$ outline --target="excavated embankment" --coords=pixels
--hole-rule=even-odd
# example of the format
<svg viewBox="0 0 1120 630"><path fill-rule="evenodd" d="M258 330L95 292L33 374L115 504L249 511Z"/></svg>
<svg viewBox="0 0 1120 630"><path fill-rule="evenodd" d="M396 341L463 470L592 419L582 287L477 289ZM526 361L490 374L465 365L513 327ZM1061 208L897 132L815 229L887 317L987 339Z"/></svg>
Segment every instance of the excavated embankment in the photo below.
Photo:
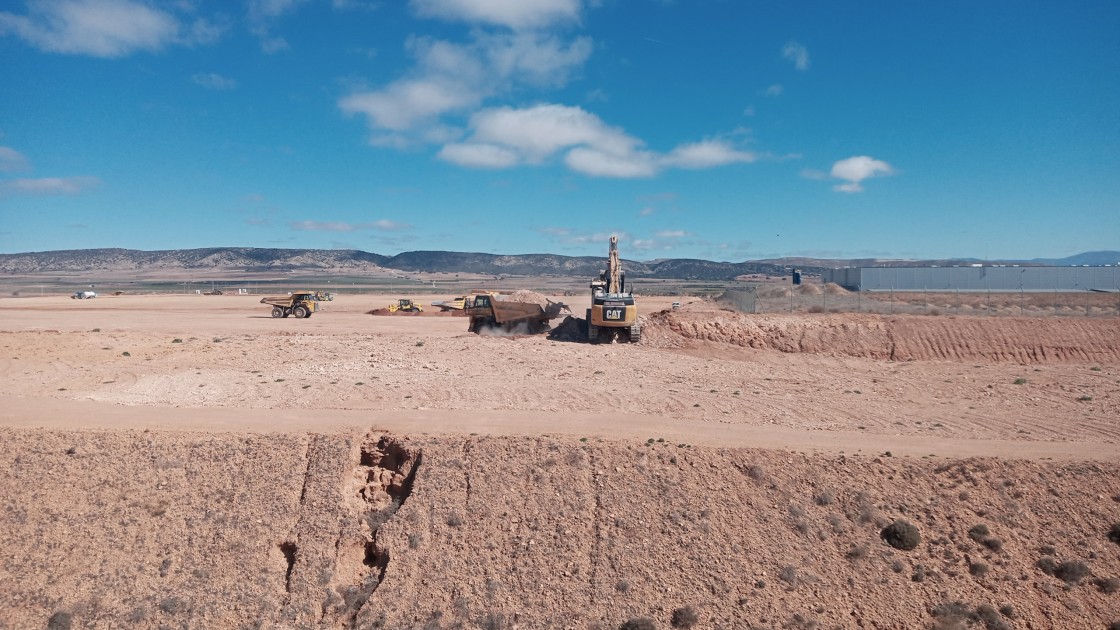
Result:
<svg viewBox="0 0 1120 630"><path fill-rule="evenodd" d="M894 361L929 360L1031 364L1062 363L1114 363L1120 360L1120 323L1114 318L1052 318L889 316L848 314L838 315L747 315L726 310L697 312L662 311L646 316L643 325L643 344L655 347L684 347L697 342L709 342L792 353L815 353Z"/></svg>
<svg viewBox="0 0 1120 630"><path fill-rule="evenodd" d="M814 456L750 449L703 448L660 442L616 442L570 438L393 436L379 433L250 435L133 431L57 431L2 429L0 545L0 628L66 627L500 628L616 628L628 620L647 618L659 629L694 618L696 628L832 628L871 627L1104 628L1120 618L1120 505L1118 465L975 459L955 461L874 456ZM900 518L916 525L920 538L910 551L891 547L881 535L882 528Z"/></svg>

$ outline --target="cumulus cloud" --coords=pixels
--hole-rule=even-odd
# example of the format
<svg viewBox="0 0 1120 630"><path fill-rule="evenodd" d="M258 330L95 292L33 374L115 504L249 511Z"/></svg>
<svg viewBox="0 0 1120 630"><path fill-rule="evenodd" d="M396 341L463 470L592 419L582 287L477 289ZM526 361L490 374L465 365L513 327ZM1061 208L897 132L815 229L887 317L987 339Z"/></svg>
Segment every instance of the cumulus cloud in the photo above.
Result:
<svg viewBox="0 0 1120 630"><path fill-rule="evenodd" d="M37 195L41 196L62 195L74 195L97 186L101 181L94 177L64 177L62 178L45 178L17 179L0 181L0 193L11 195Z"/></svg>
<svg viewBox="0 0 1120 630"><path fill-rule="evenodd" d="M874 159L868 156L855 156L835 162L831 169L830 174L832 178L847 180L845 183L834 186L834 191L854 193L863 191L861 182L866 179L879 176L887 176L894 173L893 167L884 161Z"/></svg>
<svg viewBox="0 0 1120 630"><path fill-rule="evenodd" d="M452 20L503 26L515 29L538 28L561 22L573 22L579 19L581 7L581 0L411 0L411 6L421 16Z"/></svg>
<svg viewBox="0 0 1120 630"><path fill-rule="evenodd" d="M784 91L784 87L779 84L774 84L769 86L763 91L763 95L769 97L776 97L782 95Z"/></svg>
<svg viewBox="0 0 1120 630"><path fill-rule="evenodd" d="M438 154L441 159L463 166L477 168L508 168L513 166L543 164L561 155L563 163L573 171L595 177L630 178L652 177L665 168L701 169L757 160L753 153L738 149L725 140L710 140L682 145L663 155L646 149L643 142L619 128L608 125L597 116L578 107L555 104L542 104L526 108L499 107L480 111L472 116L469 123L470 135L463 141L446 145Z"/></svg>
<svg viewBox="0 0 1120 630"><path fill-rule="evenodd" d="M109 58L125 56L137 51L157 52L173 44L190 45L214 41L225 28L201 18L186 24L175 14L136 0L30 0L26 16L0 11L0 35L15 35L34 47L47 52L88 55Z"/></svg>
<svg viewBox="0 0 1120 630"><path fill-rule="evenodd" d="M716 140L709 140L680 146L668 154L662 161L666 166L689 169L703 169L735 163L750 163L757 160L757 156L751 152L739 150L722 141Z"/></svg>
<svg viewBox="0 0 1120 630"><path fill-rule="evenodd" d="M808 70L810 63L809 54L805 46L795 41L790 41L783 47L782 52L783 58L790 60L794 65L796 69L803 71Z"/></svg>
<svg viewBox="0 0 1120 630"><path fill-rule="evenodd" d="M0 172L10 172L26 170L29 166L27 159L19 152L11 148L0 146Z"/></svg>
<svg viewBox="0 0 1120 630"><path fill-rule="evenodd" d="M433 136L441 136L440 142L449 141L448 127L440 122L441 116L464 112L477 107L487 98L505 93L518 86L557 87L566 83L574 69L582 65L591 54L591 40L585 37L566 42L547 34L535 33L486 34L476 33L472 42L465 44L415 37L408 40L406 47L415 59L416 66L409 76L397 80L379 89L354 93L340 99L339 106L345 113L365 115L374 134L370 141L377 145L404 146L418 142L433 142Z"/></svg>
<svg viewBox="0 0 1120 630"><path fill-rule="evenodd" d="M233 79L227 78L215 73L196 73L191 78L194 83L202 87L213 90L225 90L232 89L237 86L237 82Z"/></svg>
<svg viewBox="0 0 1120 630"><path fill-rule="evenodd" d="M691 235L689 232L682 230L662 230L656 233L657 238L671 238L669 239L683 238Z"/></svg>

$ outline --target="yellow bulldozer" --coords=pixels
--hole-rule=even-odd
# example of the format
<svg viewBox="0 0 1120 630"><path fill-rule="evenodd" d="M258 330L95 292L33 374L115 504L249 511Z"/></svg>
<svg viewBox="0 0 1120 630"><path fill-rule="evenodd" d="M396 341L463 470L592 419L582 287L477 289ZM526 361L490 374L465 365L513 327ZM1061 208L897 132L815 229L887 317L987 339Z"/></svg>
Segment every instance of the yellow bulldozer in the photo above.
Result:
<svg viewBox="0 0 1120 630"><path fill-rule="evenodd" d="M422 305L410 299L398 299L396 303L389 305L389 312L394 313L400 311L405 312L422 313L423 309Z"/></svg>
<svg viewBox="0 0 1120 630"><path fill-rule="evenodd" d="M622 271L617 245L617 236L610 236L607 269L600 272L599 277L590 283L592 297L591 306L586 313L588 341L593 344L613 342L617 339L624 342L638 343L640 339L640 325L637 320L637 310L632 290L626 292L625 275Z"/></svg>

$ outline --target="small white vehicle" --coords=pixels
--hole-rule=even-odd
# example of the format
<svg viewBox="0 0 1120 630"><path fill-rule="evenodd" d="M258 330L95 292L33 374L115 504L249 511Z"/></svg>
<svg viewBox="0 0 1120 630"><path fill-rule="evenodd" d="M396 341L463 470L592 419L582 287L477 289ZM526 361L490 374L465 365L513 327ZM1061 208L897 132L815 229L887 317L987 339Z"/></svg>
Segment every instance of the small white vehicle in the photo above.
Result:
<svg viewBox="0 0 1120 630"><path fill-rule="evenodd" d="M71 295L71 299L89 299L96 298L97 294L93 291L78 291Z"/></svg>

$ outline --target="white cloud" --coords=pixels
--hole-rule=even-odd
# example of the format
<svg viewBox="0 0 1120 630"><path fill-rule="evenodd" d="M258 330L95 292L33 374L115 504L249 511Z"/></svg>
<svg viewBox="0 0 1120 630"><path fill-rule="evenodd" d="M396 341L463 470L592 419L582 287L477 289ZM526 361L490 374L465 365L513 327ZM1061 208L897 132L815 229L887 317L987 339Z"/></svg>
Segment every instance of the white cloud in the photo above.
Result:
<svg viewBox="0 0 1120 630"><path fill-rule="evenodd" d="M439 153L440 158L460 165L484 168L507 168L515 166L544 164L562 154L562 162L573 171L594 177L632 178L652 177L665 168L703 169L735 163L754 162L757 158L756 154L738 149L725 140L710 140L682 145L663 155L645 149L642 141L627 134L624 130L608 125L595 115L577 107L554 104L543 104L521 109L502 107L483 110L473 115L469 121L470 134L464 141L446 145Z"/></svg>
<svg viewBox="0 0 1120 630"><path fill-rule="evenodd" d="M866 179L878 176L886 176L894 173L893 166L883 161L874 159L868 156L854 156L837 162L831 167L830 175L834 178L846 180L848 182L834 186L835 191L852 193L864 191L860 182Z"/></svg>
<svg viewBox="0 0 1120 630"><path fill-rule="evenodd" d="M0 193L13 194L40 195L74 195L99 185L100 181L94 177L67 177L65 178L47 178L19 179L0 181Z"/></svg>
<svg viewBox="0 0 1120 630"><path fill-rule="evenodd" d="M654 234L659 238L683 238L691 235L690 233L683 230L663 230Z"/></svg>
<svg viewBox="0 0 1120 630"><path fill-rule="evenodd" d="M289 222L289 226L292 230L299 231L355 232L359 231L372 230L387 232L393 232L409 230L413 227L408 224L383 219L377 221L361 223L352 223L341 221L318 221L310 220Z"/></svg>
<svg viewBox="0 0 1120 630"><path fill-rule="evenodd" d="M776 97L782 95L784 91L784 87L779 84L774 84L767 87L763 92L764 96L772 97Z"/></svg>
<svg viewBox="0 0 1120 630"><path fill-rule="evenodd" d="M215 73L197 73L192 76L192 81L196 84L202 87L213 90L226 90L231 89L237 86L237 82L233 79L227 78Z"/></svg>
<svg viewBox="0 0 1120 630"><path fill-rule="evenodd" d="M482 143L466 144L457 143L444 146L436 156L442 159L465 167L498 169L511 167L518 164L519 158L516 152L510 149L495 145Z"/></svg>
<svg viewBox="0 0 1120 630"><path fill-rule="evenodd" d="M371 224L371 227L379 231L392 232L403 231L412 229L412 225L405 223L383 219L375 221Z"/></svg>
<svg viewBox="0 0 1120 630"><path fill-rule="evenodd" d="M68 54L82 54L108 58L125 56L137 51L157 52L172 44L190 45L214 41L225 28L200 18L187 26L174 14L134 0L30 0L27 15L0 12L0 35L13 34L43 51Z"/></svg>
<svg viewBox="0 0 1120 630"><path fill-rule="evenodd" d="M521 109L506 107L484 110L471 117L470 125L473 129L472 141L504 145L518 151L523 160L532 163L539 163L564 148L576 146L589 146L601 152L621 156L631 154L642 143L621 130L607 125L596 116L580 108L551 104L542 105Z"/></svg>
<svg viewBox="0 0 1120 630"><path fill-rule="evenodd" d="M639 212L639 216L644 217L651 216L656 213L656 209L652 207L647 206L642 208Z"/></svg>
<svg viewBox="0 0 1120 630"><path fill-rule="evenodd" d="M581 0L411 0L411 5L419 15L444 19L505 26L515 29L538 28L559 22L571 22L578 21L581 8Z"/></svg>
<svg viewBox="0 0 1120 630"><path fill-rule="evenodd" d="M641 178L654 176L657 172L657 168L653 161L645 153L614 154L596 149L584 147L578 147L570 150L565 157L565 164L574 171L587 175L597 177L626 178Z"/></svg>
<svg viewBox="0 0 1120 630"><path fill-rule="evenodd" d="M756 115L756 110L754 105L749 105L744 109L743 114L745 116L752 117Z"/></svg>
<svg viewBox="0 0 1120 630"><path fill-rule="evenodd" d="M19 152L11 148L0 146L0 172L10 172L26 170L29 166L27 159Z"/></svg>
<svg viewBox="0 0 1120 630"><path fill-rule="evenodd" d="M459 113L478 106L487 98L504 93L526 84L541 87L557 87L566 83L571 73L589 57L592 47L589 38L579 38L567 43L554 37L536 33L520 33L497 35L476 33L472 42L465 45L426 38L410 38L406 46L417 62L411 74L379 89L355 93L340 99L339 106L345 113L365 115L375 132L372 142L379 145L408 146L417 142L432 142L432 127L436 128L442 142L449 141L448 127L439 120L442 116Z"/></svg>
<svg viewBox="0 0 1120 630"><path fill-rule="evenodd" d="M803 71L807 70L810 66L810 61L808 52L805 46L794 41L790 41L782 48L782 57L792 61L796 69Z"/></svg>
<svg viewBox="0 0 1120 630"><path fill-rule="evenodd" d="M353 94L342 99L338 104L345 113L366 115L372 127L400 132L409 130L446 112L458 110L478 104L483 97L470 86L461 84L450 77L424 80L403 80L392 84L383 90Z"/></svg>
<svg viewBox="0 0 1120 630"><path fill-rule="evenodd" d="M711 140L679 146L663 158L662 163L667 166L690 169L703 169L735 163L751 163L757 161L757 156L753 153L736 149L723 141Z"/></svg>

